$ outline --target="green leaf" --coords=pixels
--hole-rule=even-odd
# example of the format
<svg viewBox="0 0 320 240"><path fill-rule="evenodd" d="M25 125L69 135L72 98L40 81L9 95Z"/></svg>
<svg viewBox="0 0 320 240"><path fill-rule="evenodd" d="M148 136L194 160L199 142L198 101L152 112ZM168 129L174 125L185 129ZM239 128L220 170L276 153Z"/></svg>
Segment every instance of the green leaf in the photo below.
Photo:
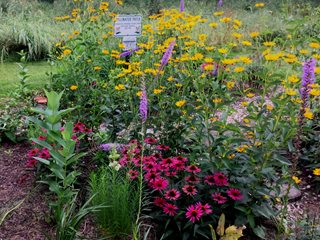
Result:
<svg viewBox="0 0 320 240"><path fill-rule="evenodd" d="M51 164L49 163L51 162L47 160L42 158L36 157L32 157L37 160L38 160L38 161L43 163L47 165Z"/></svg>
<svg viewBox="0 0 320 240"><path fill-rule="evenodd" d="M31 142L32 141L43 147L48 148L46 149L51 150L53 149L52 146L45 141L34 138L31 138Z"/></svg>
<svg viewBox="0 0 320 240"><path fill-rule="evenodd" d="M57 164L58 165L61 167L64 167L66 164L65 158L58 152L57 152L54 150L50 151L52 150L49 151L50 154L53 158Z"/></svg>
<svg viewBox="0 0 320 240"><path fill-rule="evenodd" d="M62 96L64 91L63 91L59 93L58 93L54 91L49 92L44 89L46 95L48 99L48 104L47 102L48 109L52 110L53 111L58 111L59 109L60 104L60 100Z"/></svg>
<svg viewBox="0 0 320 240"><path fill-rule="evenodd" d="M13 142L16 143L16 139L17 141L15 134L12 132L4 132L5 136Z"/></svg>
<svg viewBox="0 0 320 240"><path fill-rule="evenodd" d="M260 238L265 239L266 235L265 237L265 231L263 227L259 225L259 227L258 225L255 229L254 227L253 230L254 234L255 234Z"/></svg>
<svg viewBox="0 0 320 240"><path fill-rule="evenodd" d="M66 179L65 178L65 170L63 168L56 164L51 162L51 164L49 166L50 170L54 173L54 175L62 180Z"/></svg>

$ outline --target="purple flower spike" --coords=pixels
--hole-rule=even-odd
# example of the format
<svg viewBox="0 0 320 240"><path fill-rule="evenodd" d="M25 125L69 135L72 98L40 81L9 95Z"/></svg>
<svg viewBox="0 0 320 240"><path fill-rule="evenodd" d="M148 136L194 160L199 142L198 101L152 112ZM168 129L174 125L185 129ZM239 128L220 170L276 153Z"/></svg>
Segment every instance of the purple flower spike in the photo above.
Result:
<svg viewBox="0 0 320 240"><path fill-rule="evenodd" d="M184 0L180 0L180 12L184 12L185 4L184 5Z"/></svg>
<svg viewBox="0 0 320 240"><path fill-rule="evenodd" d="M305 62L304 62L303 66L302 83L302 87L307 87L309 85L314 83L315 81L315 74L316 60L312 58L313 59L310 59Z"/></svg>
<svg viewBox="0 0 320 240"><path fill-rule="evenodd" d="M176 40L174 39L170 44L167 49L162 58L160 68L159 66L159 71L161 71L168 62L170 60L174 47Z"/></svg>
<svg viewBox="0 0 320 240"><path fill-rule="evenodd" d="M218 7L222 7L223 6L223 2L224 1L220 0L218 2Z"/></svg>
<svg viewBox="0 0 320 240"><path fill-rule="evenodd" d="M129 50L124 52L119 55L121 57L125 57L130 55L134 52L135 52L141 48L139 47L136 48L131 50Z"/></svg>
<svg viewBox="0 0 320 240"><path fill-rule="evenodd" d="M303 107L306 107L308 104L309 93L311 89L310 85L314 83L315 81L315 73L316 61L315 59L311 59L304 62L303 67L302 79L301 83L301 87L300 91Z"/></svg>
<svg viewBox="0 0 320 240"><path fill-rule="evenodd" d="M142 94L140 98L140 104L139 108L140 116L143 124L144 123L145 123L147 119L148 110L147 112L148 104L147 96L146 89L146 88L144 80L143 79L141 88Z"/></svg>

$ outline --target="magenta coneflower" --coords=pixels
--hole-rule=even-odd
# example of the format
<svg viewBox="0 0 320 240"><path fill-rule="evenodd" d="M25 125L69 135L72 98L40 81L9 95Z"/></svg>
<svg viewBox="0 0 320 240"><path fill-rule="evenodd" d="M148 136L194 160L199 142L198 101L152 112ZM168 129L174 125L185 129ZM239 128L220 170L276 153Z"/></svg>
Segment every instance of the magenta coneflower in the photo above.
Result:
<svg viewBox="0 0 320 240"><path fill-rule="evenodd" d="M163 209L164 213L165 213L171 216L175 216L177 213L178 207L176 205L169 203L165 203L163 207Z"/></svg>
<svg viewBox="0 0 320 240"><path fill-rule="evenodd" d="M160 176L159 173L152 171L147 172L144 176L147 181L152 182L156 180Z"/></svg>
<svg viewBox="0 0 320 240"><path fill-rule="evenodd" d="M185 215L186 215L186 219L187 217L190 221L195 222L199 220L202 216L203 215L203 211L198 207L194 205L190 205L187 209L187 211Z"/></svg>
<svg viewBox="0 0 320 240"><path fill-rule="evenodd" d="M73 132L77 132L75 133L79 132L83 132L85 128L85 125L83 123L79 122L75 124L73 130Z"/></svg>
<svg viewBox="0 0 320 240"><path fill-rule="evenodd" d="M32 158L33 157L38 154L39 150L38 148L35 148L31 150L28 152L28 157Z"/></svg>
<svg viewBox="0 0 320 240"><path fill-rule="evenodd" d="M169 189L171 190L167 190L164 195L166 199L173 200L177 200L180 196L181 195L179 191L175 189Z"/></svg>
<svg viewBox="0 0 320 240"><path fill-rule="evenodd" d="M177 175L177 172L173 171L168 171L164 174L168 177L173 177Z"/></svg>
<svg viewBox="0 0 320 240"><path fill-rule="evenodd" d="M159 177L155 179L152 184L152 188L156 190L162 190L166 189L166 188L168 185L168 180L167 180L163 178Z"/></svg>
<svg viewBox="0 0 320 240"><path fill-rule="evenodd" d="M175 162L173 166L172 166L176 171L180 170L184 170L185 169L185 165L184 162L176 160L175 161Z"/></svg>
<svg viewBox="0 0 320 240"><path fill-rule="evenodd" d="M213 175L215 183L215 185L220 186L228 186L228 179L223 173L219 172L218 172Z"/></svg>
<svg viewBox="0 0 320 240"><path fill-rule="evenodd" d="M185 163L189 160L188 159L184 157L180 156L178 156L174 158L177 159L175 160L181 161Z"/></svg>
<svg viewBox="0 0 320 240"><path fill-rule="evenodd" d="M195 186L189 185L185 185L182 189L184 193L190 196L196 195L197 194L197 190Z"/></svg>
<svg viewBox="0 0 320 240"><path fill-rule="evenodd" d="M26 165L28 168L32 168L32 167L36 166L36 165L38 161L35 159L29 159L26 164Z"/></svg>
<svg viewBox="0 0 320 240"><path fill-rule="evenodd" d="M198 202L195 206L203 211L204 214L211 214L212 212L211 206L207 203L205 204L200 203L202 202Z"/></svg>
<svg viewBox="0 0 320 240"><path fill-rule="evenodd" d="M192 173L196 173L201 172L201 169L195 165L191 165L186 167L186 171Z"/></svg>
<svg viewBox="0 0 320 240"><path fill-rule="evenodd" d="M231 188L227 190L227 192L228 196L234 200L241 200L243 197L243 195L242 195L240 190L239 189Z"/></svg>
<svg viewBox="0 0 320 240"><path fill-rule="evenodd" d="M135 170L132 170L132 169L128 171L128 175L130 180L133 180L137 178L139 174L139 172Z"/></svg>
<svg viewBox="0 0 320 240"><path fill-rule="evenodd" d="M185 177L185 179L188 183L193 184L198 184L200 181L200 179L194 175L190 175L190 176Z"/></svg>
<svg viewBox="0 0 320 240"><path fill-rule="evenodd" d="M166 166L170 167L175 163L173 159L171 158L163 158L161 162L161 164L168 165Z"/></svg>
<svg viewBox="0 0 320 240"><path fill-rule="evenodd" d="M163 144L156 146L156 148L157 150L166 151L170 149L170 147Z"/></svg>
<svg viewBox="0 0 320 240"><path fill-rule="evenodd" d="M43 148L41 151L40 153L39 151L38 157L45 159L49 159L51 156L47 148Z"/></svg>
<svg viewBox="0 0 320 240"><path fill-rule="evenodd" d="M145 143L150 144L154 144L158 141L153 138L149 137L150 138L145 138L144 141Z"/></svg>
<svg viewBox="0 0 320 240"><path fill-rule="evenodd" d="M144 164L143 169L147 171L157 171L158 167L156 163L152 162L147 162L149 163Z"/></svg>
<svg viewBox="0 0 320 240"><path fill-rule="evenodd" d="M214 175L209 175L205 177L204 180L205 183L211 186L215 184L215 182Z"/></svg>
<svg viewBox="0 0 320 240"><path fill-rule="evenodd" d="M159 207L162 207L167 203L165 199L161 197L155 197L154 202L153 201L154 205L155 205Z"/></svg>
<svg viewBox="0 0 320 240"><path fill-rule="evenodd" d="M222 193L217 192L215 193L214 193L211 195L214 201L215 201L219 204L224 204L227 200L228 199L220 194Z"/></svg>

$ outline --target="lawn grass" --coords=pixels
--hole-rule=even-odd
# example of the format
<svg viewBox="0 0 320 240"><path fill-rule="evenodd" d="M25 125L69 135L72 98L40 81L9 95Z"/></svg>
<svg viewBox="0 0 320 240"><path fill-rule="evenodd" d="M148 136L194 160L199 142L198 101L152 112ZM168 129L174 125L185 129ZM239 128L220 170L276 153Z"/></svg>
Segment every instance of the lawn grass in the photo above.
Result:
<svg viewBox="0 0 320 240"><path fill-rule="evenodd" d="M4 63L0 63L0 97L7 96L16 89L19 85L19 79L18 75L20 68L16 63L12 62L6 62ZM32 89L38 89L43 87L49 81L49 77L45 73L54 71L54 67L48 63L44 61L39 61L41 62L36 62L28 63L28 67L29 72L28 72L30 76L27 82L31 90Z"/></svg>

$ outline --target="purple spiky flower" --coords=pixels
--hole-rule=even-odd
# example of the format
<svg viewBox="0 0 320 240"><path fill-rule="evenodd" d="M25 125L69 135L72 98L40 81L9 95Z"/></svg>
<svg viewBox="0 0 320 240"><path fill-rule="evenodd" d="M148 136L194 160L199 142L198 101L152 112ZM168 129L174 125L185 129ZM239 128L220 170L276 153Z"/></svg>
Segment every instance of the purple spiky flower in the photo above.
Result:
<svg viewBox="0 0 320 240"><path fill-rule="evenodd" d="M170 60L174 47L176 40L175 38L169 45L167 49L162 58L161 63L159 69L160 72L168 62Z"/></svg>
<svg viewBox="0 0 320 240"><path fill-rule="evenodd" d="M184 0L180 0L180 12L184 12L185 4L184 5Z"/></svg>
<svg viewBox="0 0 320 240"><path fill-rule="evenodd" d="M315 74L316 60L312 58L304 62L303 66L303 70L302 77L300 93L301 95L301 99L306 108L307 104L308 106L309 93L311 89L311 86L309 86L315 82Z"/></svg>
<svg viewBox="0 0 320 240"><path fill-rule="evenodd" d="M222 7L223 6L223 2L224 1L220 0L218 2L218 7Z"/></svg>
<svg viewBox="0 0 320 240"><path fill-rule="evenodd" d="M304 62L303 67L303 71L302 76L300 93L302 102L299 114L299 126L303 125L304 115L305 111L309 104L309 94L311 89L310 85L314 83L315 81L315 76L316 60L312 58Z"/></svg>
<svg viewBox="0 0 320 240"><path fill-rule="evenodd" d="M125 57L130 55L134 52L135 52L141 48L139 47L135 48L134 49L123 52L118 56L122 57Z"/></svg>
<svg viewBox="0 0 320 240"><path fill-rule="evenodd" d="M145 82L143 79L142 82L141 89L142 93L140 97L140 104L139 108L140 116L143 124L144 123L145 123L147 119L148 110L147 112L148 106L148 102L146 88Z"/></svg>

